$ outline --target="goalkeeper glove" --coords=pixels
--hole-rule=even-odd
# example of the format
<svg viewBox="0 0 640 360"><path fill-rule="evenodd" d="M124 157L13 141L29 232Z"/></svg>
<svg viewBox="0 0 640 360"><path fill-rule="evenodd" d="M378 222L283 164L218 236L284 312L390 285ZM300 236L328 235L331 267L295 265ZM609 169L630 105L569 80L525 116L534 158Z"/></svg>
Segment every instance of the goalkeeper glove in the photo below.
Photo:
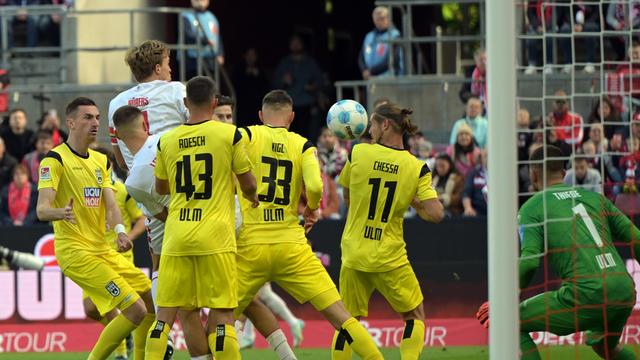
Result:
<svg viewBox="0 0 640 360"><path fill-rule="evenodd" d="M489 302L487 301L480 306L476 314L476 318L480 321L480 323L484 328L488 328L489 326Z"/></svg>

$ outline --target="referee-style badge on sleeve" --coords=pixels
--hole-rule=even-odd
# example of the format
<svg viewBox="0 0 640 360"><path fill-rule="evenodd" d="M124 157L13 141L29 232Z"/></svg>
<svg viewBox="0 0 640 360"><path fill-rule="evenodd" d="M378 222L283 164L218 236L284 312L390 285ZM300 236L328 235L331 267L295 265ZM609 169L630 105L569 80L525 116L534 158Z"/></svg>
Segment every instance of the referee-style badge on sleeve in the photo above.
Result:
<svg viewBox="0 0 640 360"><path fill-rule="evenodd" d="M114 297L115 297L119 296L121 291L120 290L118 286L112 281L110 281L105 287L108 292Z"/></svg>
<svg viewBox="0 0 640 360"><path fill-rule="evenodd" d="M40 180L51 180L51 174L50 167L46 166L48 167L41 167L40 172Z"/></svg>
<svg viewBox="0 0 640 360"><path fill-rule="evenodd" d="M103 177L101 169L99 169L99 168L95 170L96 178L99 185L101 185L103 181Z"/></svg>

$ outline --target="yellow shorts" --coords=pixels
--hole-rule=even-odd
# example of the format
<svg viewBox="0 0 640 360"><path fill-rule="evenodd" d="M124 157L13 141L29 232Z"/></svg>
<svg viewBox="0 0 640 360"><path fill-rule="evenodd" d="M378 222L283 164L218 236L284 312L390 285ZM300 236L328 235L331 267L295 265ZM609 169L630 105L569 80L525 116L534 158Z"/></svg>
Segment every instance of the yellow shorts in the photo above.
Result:
<svg viewBox="0 0 640 360"><path fill-rule="evenodd" d="M126 252L119 252L120 256L121 255L128 261L135 265L134 260L133 250L132 249ZM82 290L82 298L83 300L90 297L88 293L84 290Z"/></svg>
<svg viewBox="0 0 640 360"><path fill-rule="evenodd" d="M148 277L139 269L115 250L111 250L108 254L96 255L88 253L79 254L67 263L63 273L83 289L83 294L89 296L102 316L117 307L122 311L134 303L139 299L139 294L145 293L151 289L151 283Z"/></svg>
<svg viewBox="0 0 640 360"><path fill-rule="evenodd" d="M341 299L334 283L321 263L317 258L309 245L305 243L279 243L277 244L259 244L239 246L237 255L238 269L238 290L239 305L236 311L236 316L240 315L265 283L271 281L275 282L296 299L300 303L310 302L317 310L322 310Z"/></svg>
<svg viewBox="0 0 640 360"><path fill-rule="evenodd" d="M359 316L367 317L369 300L374 290L378 290L389 303L395 312L402 313L408 312L419 306L423 301L423 297L419 283L410 264L408 263L390 271L376 273L359 271L342 266L340 274L340 293L346 308L354 317Z"/></svg>
<svg viewBox="0 0 640 360"><path fill-rule="evenodd" d="M156 304L160 307L174 307L189 310L200 308L223 309L235 309L238 304L237 292L238 288L237 281L236 255L230 252L197 256L172 256L163 254L160 259L158 278L158 284Z"/></svg>

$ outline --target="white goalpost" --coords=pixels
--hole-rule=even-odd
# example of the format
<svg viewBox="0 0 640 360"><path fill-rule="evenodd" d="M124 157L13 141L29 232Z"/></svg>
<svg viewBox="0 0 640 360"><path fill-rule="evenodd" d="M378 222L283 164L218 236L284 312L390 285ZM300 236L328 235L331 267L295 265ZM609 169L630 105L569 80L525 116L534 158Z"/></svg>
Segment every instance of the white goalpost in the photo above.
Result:
<svg viewBox="0 0 640 360"><path fill-rule="evenodd" d="M516 64L515 47L516 43L515 0L485 0L486 14L488 113L490 113L488 151L488 196L490 203L488 210L488 255L490 320L489 333L489 351L491 360L517 359L519 354L518 273L517 208L517 192L516 101Z"/></svg>

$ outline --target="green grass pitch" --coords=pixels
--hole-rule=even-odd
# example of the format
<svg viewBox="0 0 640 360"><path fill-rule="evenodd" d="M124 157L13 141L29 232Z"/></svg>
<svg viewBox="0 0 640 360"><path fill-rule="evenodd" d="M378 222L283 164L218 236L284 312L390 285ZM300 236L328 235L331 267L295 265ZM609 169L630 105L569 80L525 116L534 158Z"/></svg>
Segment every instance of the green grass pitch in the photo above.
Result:
<svg viewBox="0 0 640 360"><path fill-rule="evenodd" d="M420 359L467 360L481 360L488 359L488 351L486 347L451 347L447 348L426 348ZM599 359L587 346L554 346L539 349L543 360L548 359L582 359L580 360ZM16 353L6 354L0 354L0 359L7 359L62 360L75 360L86 359L88 353L24 353L20 354ZM299 360L311 360L330 359L331 355L328 349L297 349L295 352ZM242 358L245 360L276 360L278 359L275 353L269 350L252 350L242 350ZM383 349L383 354L385 359L394 360L400 360L399 349ZM173 360L190 360L187 351L181 351L174 355ZM638 354L640 352L640 346L631 348ZM354 355L354 359L358 358Z"/></svg>

